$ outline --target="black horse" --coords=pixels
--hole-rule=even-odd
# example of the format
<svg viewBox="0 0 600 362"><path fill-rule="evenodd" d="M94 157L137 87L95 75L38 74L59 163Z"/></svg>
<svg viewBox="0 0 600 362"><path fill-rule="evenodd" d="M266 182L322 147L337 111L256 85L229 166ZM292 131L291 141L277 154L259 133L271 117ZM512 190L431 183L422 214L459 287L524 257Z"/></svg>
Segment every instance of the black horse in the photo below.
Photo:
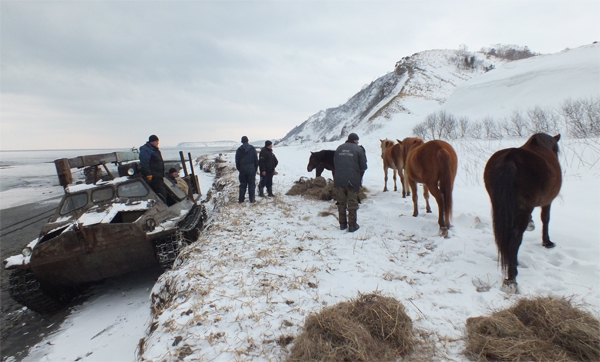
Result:
<svg viewBox="0 0 600 362"><path fill-rule="evenodd" d="M334 150L322 150L317 152L311 152L311 154L307 168L307 172L312 172L316 167L316 177L320 177L324 169L330 170L334 176Z"/></svg>

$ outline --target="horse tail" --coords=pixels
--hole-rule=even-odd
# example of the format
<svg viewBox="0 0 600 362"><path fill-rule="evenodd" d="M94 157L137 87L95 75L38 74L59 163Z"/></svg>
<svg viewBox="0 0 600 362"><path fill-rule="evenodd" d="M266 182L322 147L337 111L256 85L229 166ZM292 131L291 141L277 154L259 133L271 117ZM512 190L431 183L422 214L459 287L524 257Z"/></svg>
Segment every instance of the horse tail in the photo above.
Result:
<svg viewBox="0 0 600 362"><path fill-rule="evenodd" d="M452 197L453 185L453 180L452 159L449 152L445 149L441 148L437 154L437 159L439 166L439 188L444 200L444 219L448 221L446 227L450 227L450 221L452 217L453 201Z"/></svg>
<svg viewBox="0 0 600 362"><path fill-rule="evenodd" d="M500 261L503 271L507 269L509 263L512 235L514 231L514 223L516 215L517 197L514 187L516 180L517 169L514 162L503 162L494 168L491 177L492 184L490 195L492 207L493 228L496 243L500 256Z"/></svg>

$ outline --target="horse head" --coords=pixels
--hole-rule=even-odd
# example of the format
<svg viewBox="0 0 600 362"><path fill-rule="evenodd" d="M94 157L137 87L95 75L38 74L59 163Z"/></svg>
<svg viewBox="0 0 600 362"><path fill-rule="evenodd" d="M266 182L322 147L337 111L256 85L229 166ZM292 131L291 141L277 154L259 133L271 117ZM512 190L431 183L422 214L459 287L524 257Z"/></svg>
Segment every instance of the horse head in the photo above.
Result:
<svg viewBox="0 0 600 362"><path fill-rule="evenodd" d="M311 155L309 159L309 162L307 166L307 170L308 172L312 172L317 166L319 163L318 157L318 153L314 152L311 151Z"/></svg>
<svg viewBox="0 0 600 362"><path fill-rule="evenodd" d="M556 155L558 155L559 149L558 142L562 136L559 134L553 136L543 133L538 133L533 135L532 135L526 143L526 144L521 147L526 148L530 148L535 145L543 148L551 150Z"/></svg>

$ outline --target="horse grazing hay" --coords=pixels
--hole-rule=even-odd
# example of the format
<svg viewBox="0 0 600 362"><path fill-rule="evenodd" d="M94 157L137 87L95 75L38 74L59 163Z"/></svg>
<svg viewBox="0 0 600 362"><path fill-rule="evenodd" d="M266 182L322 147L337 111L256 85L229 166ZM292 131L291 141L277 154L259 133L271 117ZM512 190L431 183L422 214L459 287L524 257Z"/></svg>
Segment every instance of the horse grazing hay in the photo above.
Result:
<svg viewBox="0 0 600 362"><path fill-rule="evenodd" d="M391 361L396 360L399 356L409 354L417 342L413 335L412 321L406 313L403 305L394 298L383 296L377 293L359 294L358 298L329 307L316 314L312 314L306 319L303 332L295 339L288 361Z"/></svg>
<svg viewBox="0 0 600 362"><path fill-rule="evenodd" d="M286 195L295 196L303 196L319 200L328 201L334 199L334 186L332 180L321 177L311 178L302 177L297 181L295 181L293 186L286 193ZM365 187L361 187L359 194L359 199L366 199Z"/></svg>
<svg viewBox="0 0 600 362"><path fill-rule="evenodd" d="M589 313L574 307L565 299L558 299L550 297L539 297L534 299L521 299L511 308L494 313L488 317L476 317L467 319L466 353L483 361L492 360L515 361L600 361L600 322Z"/></svg>

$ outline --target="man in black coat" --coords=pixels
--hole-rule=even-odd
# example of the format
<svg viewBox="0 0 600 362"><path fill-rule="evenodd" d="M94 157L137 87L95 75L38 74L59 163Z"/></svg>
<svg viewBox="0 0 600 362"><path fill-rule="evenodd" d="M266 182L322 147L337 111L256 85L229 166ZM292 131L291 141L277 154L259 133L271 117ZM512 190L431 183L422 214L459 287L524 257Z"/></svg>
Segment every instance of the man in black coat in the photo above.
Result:
<svg viewBox="0 0 600 362"><path fill-rule="evenodd" d="M139 156L142 175L146 178L153 191L166 202L167 195L163 179L165 170L164 169L164 164L161 152L158 147L159 139L156 135L151 135L146 143L139 148Z"/></svg>
<svg viewBox="0 0 600 362"><path fill-rule="evenodd" d="M259 192L258 196L264 197L263 188L266 187L268 196L273 198L272 187L272 183L273 175L277 174L275 169L278 165L278 161L272 150L273 146L271 141L267 140L265 143L265 147L262 148L259 155L259 169L260 173Z"/></svg>
<svg viewBox="0 0 600 362"><path fill-rule="evenodd" d="M239 189L239 195L238 202L243 204L245 197L246 189L248 189L249 200L252 204L255 200L255 178L258 167L258 159L256 149L248 143L248 136L243 136L241 140L242 144L236 151L235 160L236 168L239 173L239 180L240 184Z"/></svg>
<svg viewBox="0 0 600 362"><path fill-rule="evenodd" d="M334 156L334 164L335 170L334 181L335 191L339 214L340 231L348 228L348 232L353 232L359 229L357 222L358 196L360 188L362 185L362 176L367 168L367 160L364 148L358 145L359 138L357 134L351 133L346 141L336 149ZM345 214L348 210L348 215Z"/></svg>

